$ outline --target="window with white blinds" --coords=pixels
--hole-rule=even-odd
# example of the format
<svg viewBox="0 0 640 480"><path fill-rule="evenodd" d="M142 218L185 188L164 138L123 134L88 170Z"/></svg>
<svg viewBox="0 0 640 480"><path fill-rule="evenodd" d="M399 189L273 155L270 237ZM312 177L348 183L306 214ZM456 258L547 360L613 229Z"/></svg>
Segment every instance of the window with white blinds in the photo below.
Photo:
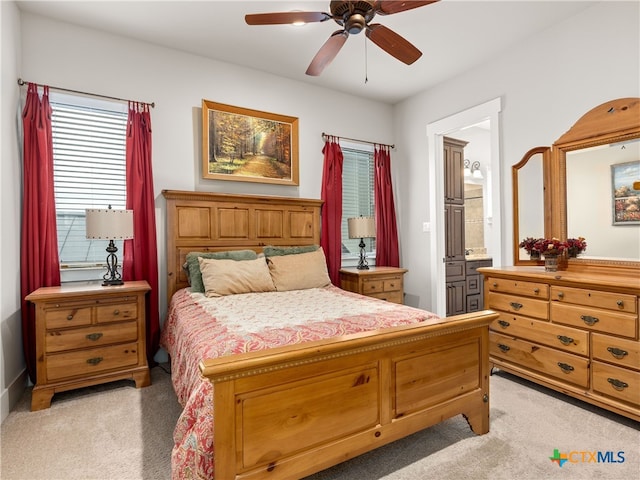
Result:
<svg viewBox="0 0 640 480"><path fill-rule="evenodd" d="M348 218L363 216L374 216L375 212L374 203L374 158L373 151L361 150L342 146L343 158L343 206L341 230L343 263L349 259L357 259L359 255L359 246L360 239L350 239L348 233ZM375 239L364 239L366 252L370 253L375 251ZM372 256L368 254L368 260L371 265Z"/></svg>
<svg viewBox="0 0 640 480"><path fill-rule="evenodd" d="M127 115L126 106L116 102L95 101L90 99L52 94L50 103L52 108L52 131L54 166L54 181L59 255L62 268L84 267L105 265L107 240L87 240L85 229L85 208L105 208L124 209L126 205L126 129ZM116 246L122 253L122 240Z"/></svg>

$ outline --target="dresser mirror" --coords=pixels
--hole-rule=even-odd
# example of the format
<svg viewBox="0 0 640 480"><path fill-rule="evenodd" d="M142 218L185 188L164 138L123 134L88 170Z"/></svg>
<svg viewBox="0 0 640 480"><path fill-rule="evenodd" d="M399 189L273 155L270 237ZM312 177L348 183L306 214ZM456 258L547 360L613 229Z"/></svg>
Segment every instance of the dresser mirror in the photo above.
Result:
<svg viewBox="0 0 640 480"><path fill-rule="evenodd" d="M526 237L556 237L562 239L584 237L587 243L587 250L580 257L568 259L568 268L607 268L640 270L640 221L635 221L635 214L621 221L615 217L614 183L630 184L625 200L617 201L620 209L621 202L632 211L636 208L636 198L640 193L632 187L640 178L627 178L629 172L640 177L636 162L640 161L640 98L621 98L601 104L585 114L561 137L550 147L538 147L529 151L520 162L512 167L513 184L514 238L514 265L535 265L543 262L530 259L528 254L517 245ZM539 211L544 212L541 220Z"/></svg>
<svg viewBox="0 0 640 480"><path fill-rule="evenodd" d="M551 147L537 147L528 151L519 163L512 166L512 175L514 214L514 265L533 265L542 264L541 260L532 259L526 250L518 246L521 240L528 237L537 238L544 237L549 228L545 223L545 207L550 200L545 198L545 193L549 192L548 183L545 179L545 172L549 171L549 166Z"/></svg>

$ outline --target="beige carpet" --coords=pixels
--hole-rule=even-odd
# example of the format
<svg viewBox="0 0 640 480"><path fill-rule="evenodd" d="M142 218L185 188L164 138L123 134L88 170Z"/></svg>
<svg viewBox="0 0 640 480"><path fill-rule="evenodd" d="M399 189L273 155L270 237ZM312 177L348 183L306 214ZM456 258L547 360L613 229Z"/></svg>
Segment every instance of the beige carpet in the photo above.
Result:
<svg viewBox="0 0 640 480"><path fill-rule="evenodd" d="M482 436L473 435L463 417L456 417L417 434L312 476L307 480L422 480L426 479L451 480L471 479L482 480L596 479L625 480L640 478L640 424L502 373L491 376L491 432ZM55 395L51 409L29 412L29 392L2 425L0 479L5 480L69 480L80 479L110 480L131 479L158 480L170 478L170 457L173 427L180 412L168 375L160 366L152 369L152 386L138 390L125 381ZM613 453L613 459L623 450L624 463L566 463L561 467L551 461L555 448L561 453L576 451Z"/></svg>

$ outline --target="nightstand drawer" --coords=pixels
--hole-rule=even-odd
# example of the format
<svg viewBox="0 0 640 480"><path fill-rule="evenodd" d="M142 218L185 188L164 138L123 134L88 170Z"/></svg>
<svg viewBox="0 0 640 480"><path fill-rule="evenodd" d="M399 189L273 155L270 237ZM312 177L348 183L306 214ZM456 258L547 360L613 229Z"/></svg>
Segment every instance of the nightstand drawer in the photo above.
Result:
<svg viewBox="0 0 640 480"><path fill-rule="evenodd" d="M136 303L123 303L119 304L114 304L99 306L96 308L97 322L100 323L116 322L136 319L138 316Z"/></svg>
<svg viewBox="0 0 640 480"><path fill-rule="evenodd" d="M109 370L132 366L136 365L139 361L138 347L138 343L129 343L129 344L110 346L64 353L54 354L47 357L47 380L52 381L79 376L83 376Z"/></svg>
<svg viewBox="0 0 640 480"><path fill-rule="evenodd" d="M69 329L47 332L46 337L46 353L107 345L117 343L137 341L137 335L138 327L136 322L128 322L122 324L97 326L80 329Z"/></svg>
<svg viewBox="0 0 640 480"><path fill-rule="evenodd" d="M388 292L399 291L403 289L402 281L402 277L395 277L393 278L385 279L383 283L383 288L385 292Z"/></svg>
<svg viewBox="0 0 640 480"><path fill-rule="evenodd" d="M394 292L384 292L367 295L373 298L377 298L383 300L394 303L403 304L403 293L399 291Z"/></svg>
<svg viewBox="0 0 640 480"><path fill-rule="evenodd" d="M384 280L365 280L363 283L362 293L366 295L369 295L373 293L377 293L384 292Z"/></svg>
<svg viewBox="0 0 640 480"><path fill-rule="evenodd" d="M47 309L45 315L45 329L52 329L83 326L91 324L91 308L69 307L62 306L60 309Z"/></svg>

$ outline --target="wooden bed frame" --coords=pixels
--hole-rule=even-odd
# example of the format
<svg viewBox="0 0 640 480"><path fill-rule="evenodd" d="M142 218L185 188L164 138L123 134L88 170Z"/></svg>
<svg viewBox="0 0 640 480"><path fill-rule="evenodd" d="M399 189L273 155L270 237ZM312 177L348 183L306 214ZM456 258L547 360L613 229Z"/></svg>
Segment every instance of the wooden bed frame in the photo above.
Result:
<svg viewBox="0 0 640 480"><path fill-rule="evenodd" d="M200 372L214 384L214 447L216 479L299 479L460 414L464 415L474 433L483 434L489 431L489 364L488 327L498 314L485 311L399 327L214 359L201 359ZM167 204L167 226L168 298L188 283L181 266L188 251L214 251L249 248L259 251L266 245L302 245L319 244L321 201L295 198L232 195L200 192L163 191Z"/></svg>

